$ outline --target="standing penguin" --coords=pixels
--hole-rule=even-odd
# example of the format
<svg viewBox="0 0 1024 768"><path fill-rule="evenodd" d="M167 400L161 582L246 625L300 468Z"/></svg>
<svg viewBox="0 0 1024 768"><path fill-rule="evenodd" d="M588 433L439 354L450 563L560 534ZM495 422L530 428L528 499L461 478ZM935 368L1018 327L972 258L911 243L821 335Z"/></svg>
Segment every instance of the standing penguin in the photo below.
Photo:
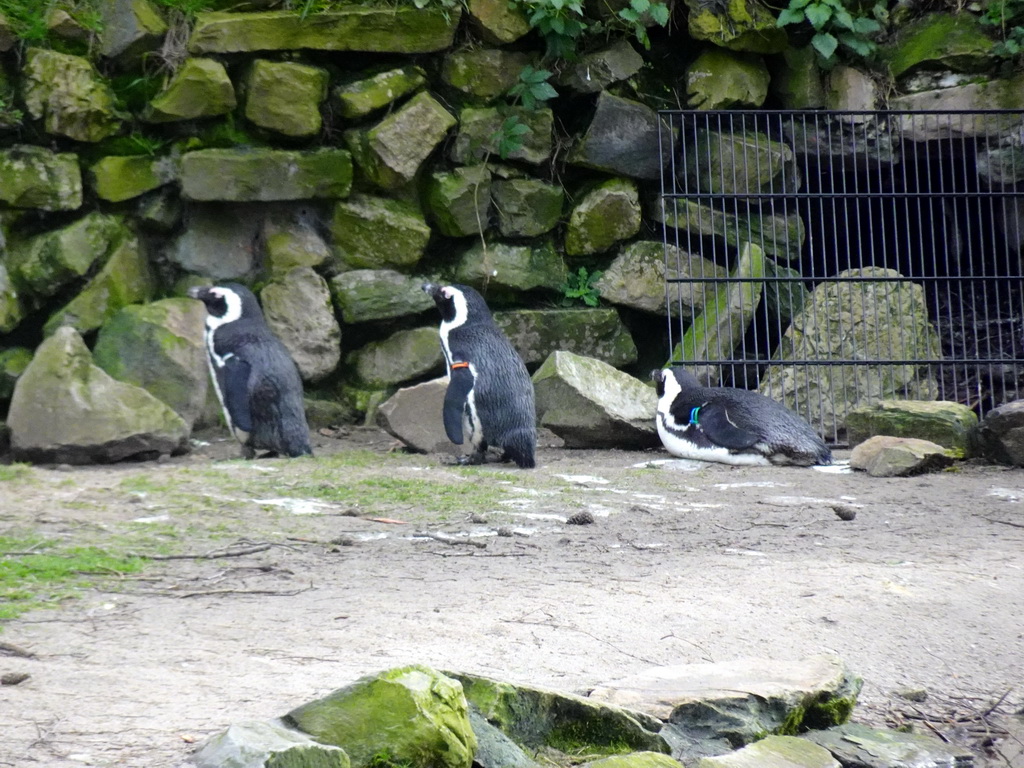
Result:
<svg viewBox="0 0 1024 768"><path fill-rule="evenodd" d="M679 457L739 465L792 464L806 466L832 463L831 452L820 437L795 413L776 401L755 392L734 388L709 388L701 386L694 376L680 367L652 371L651 377L657 384L658 401L656 424L662 443L669 452Z"/></svg>
<svg viewBox="0 0 1024 768"><path fill-rule="evenodd" d="M525 365L507 338L495 323L483 297L475 289L462 285L441 285L426 283L422 289L433 298L441 314L440 336L449 376L449 382L443 406L443 418L446 434L453 443L461 445L466 437L474 452L465 460L469 463L483 463L489 444L504 449L503 460L511 460L524 469L535 467L536 421L533 385Z"/></svg>
<svg viewBox="0 0 1024 768"><path fill-rule="evenodd" d="M203 302L207 310L205 340L211 377L230 430L242 445L244 458L253 458L258 450L295 457L312 453L304 410L302 382L296 366L282 342L274 336L267 325L255 296L246 287L229 282L223 285L190 288L188 295Z"/></svg>

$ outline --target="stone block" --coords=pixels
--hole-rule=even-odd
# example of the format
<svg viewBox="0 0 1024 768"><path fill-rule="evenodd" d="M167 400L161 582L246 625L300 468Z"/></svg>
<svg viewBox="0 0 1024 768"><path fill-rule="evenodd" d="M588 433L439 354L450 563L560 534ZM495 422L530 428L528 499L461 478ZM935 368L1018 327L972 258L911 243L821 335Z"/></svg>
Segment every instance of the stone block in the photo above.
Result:
<svg viewBox="0 0 1024 768"><path fill-rule="evenodd" d="M307 138L319 134L322 124L320 105L326 95L329 77L325 69L292 62L277 62L261 59L253 62L246 76L245 118L255 125L291 138Z"/></svg>
<svg viewBox="0 0 1024 768"><path fill-rule="evenodd" d="M358 269L407 269L415 265L423 255L432 232L421 213L410 204L386 198L358 194L335 205L331 222L332 239L338 254L348 266Z"/></svg>
<svg viewBox="0 0 1024 768"><path fill-rule="evenodd" d="M306 152L268 149L208 149L185 153L181 159L180 174L183 196L187 199L201 201L267 201L321 198L344 198L349 194L352 178L351 156L345 150L325 149Z"/></svg>
<svg viewBox="0 0 1024 768"><path fill-rule="evenodd" d="M207 58L190 58L185 61L175 73L165 89L152 100L142 115L143 119L153 123L164 123L213 117L227 114L236 107L236 98L234 88L225 68L219 61Z"/></svg>

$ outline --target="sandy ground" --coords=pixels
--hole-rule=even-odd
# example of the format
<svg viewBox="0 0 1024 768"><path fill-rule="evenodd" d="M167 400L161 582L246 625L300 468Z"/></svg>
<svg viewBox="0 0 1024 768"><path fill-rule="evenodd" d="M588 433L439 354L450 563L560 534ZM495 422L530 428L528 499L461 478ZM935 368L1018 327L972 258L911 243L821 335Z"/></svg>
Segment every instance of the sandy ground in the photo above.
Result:
<svg viewBox="0 0 1024 768"><path fill-rule="evenodd" d="M658 452L569 451L546 444L533 471L502 465L454 469L437 456L395 456L393 440L376 430L355 430L341 440L318 436L319 457L360 449L367 465L340 472L322 487L375 477L445 479L466 490L466 508L435 513L430 503L379 508L309 503L291 489L316 461L225 461L238 447L220 440L172 462L75 469L36 468L31 481L3 484L0 532L35 531L72 541L158 524L175 534L170 551L181 554L256 552L240 556L153 561L140 575L111 580L54 610L35 611L4 625L0 641L32 653L31 658L0 650L0 673L29 673L25 683L0 688L0 766L179 766L202 739L233 722L274 717L365 674L413 662L575 692L655 666L761 657L792 660L824 652L838 654L865 682L855 721L892 725L911 724L977 750L980 765L1024 766L1019 712L1024 704L1024 471L975 464L919 478L888 479L796 468L742 468L684 463L643 466L668 457ZM275 499L224 496L217 477L274 478ZM204 487L187 509L168 500L166 485L185 475ZM481 501L473 492L492 486L501 492L500 502ZM911 688L928 692L924 701L912 702L898 695ZM836 504L856 510L855 520L839 520ZM592 524L568 524L567 517L587 511Z"/></svg>

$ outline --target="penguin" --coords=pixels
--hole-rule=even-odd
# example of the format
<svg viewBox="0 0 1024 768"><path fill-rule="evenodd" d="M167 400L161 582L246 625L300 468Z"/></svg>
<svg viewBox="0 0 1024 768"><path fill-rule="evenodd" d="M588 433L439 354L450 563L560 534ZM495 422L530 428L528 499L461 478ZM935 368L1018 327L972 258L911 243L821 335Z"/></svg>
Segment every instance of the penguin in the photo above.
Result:
<svg viewBox="0 0 1024 768"><path fill-rule="evenodd" d="M713 388L703 387L692 374L678 367L652 371L651 376L656 383L658 398L656 426L664 447L672 454L685 458L739 465L789 464L803 466L832 463L831 452L819 435L800 417L779 402L751 391L729 387Z"/></svg>
<svg viewBox="0 0 1024 768"><path fill-rule="evenodd" d="M536 423L534 388L525 364L502 331L497 326L483 297L473 288L460 284L442 285L427 282L421 288L433 298L441 315L440 338L449 377L443 408L443 421L447 437L458 446L468 440L473 452L459 461L472 464L484 463L488 445L504 449L502 460L515 462L521 468L535 467Z"/></svg>
<svg viewBox="0 0 1024 768"><path fill-rule="evenodd" d="M267 452L267 456L282 455L293 457L312 454L304 408L302 382L297 368L284 345L268 328L255 295L244 286L229 283L221 285L189 288L188 295L203 302L207 310L204 336L211 378L230 430L241 444L244 457L251 460L259 449Z"/></svg>

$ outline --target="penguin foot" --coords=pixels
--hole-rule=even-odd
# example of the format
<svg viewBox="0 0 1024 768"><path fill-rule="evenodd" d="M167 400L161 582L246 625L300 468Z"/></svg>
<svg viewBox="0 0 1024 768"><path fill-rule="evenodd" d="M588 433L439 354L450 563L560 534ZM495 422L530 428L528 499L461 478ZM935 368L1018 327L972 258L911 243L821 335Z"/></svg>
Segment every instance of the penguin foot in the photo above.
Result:
<svg viewBox="0 0 1024 768"><path fill-rule="evenodd" d="M481 453L474 453L466 455L460 455L457 459L457 463L464 466L475 465L480 465L486 463L486 458L484 453L480 452Z"/></svg>
<svg viewBox="0 0 1024 768"><path fill-rule="evenodd" d="M252 447L248 445L242 445L242 457L247 460L253 460L256 456L256 450Z"/></svg>

